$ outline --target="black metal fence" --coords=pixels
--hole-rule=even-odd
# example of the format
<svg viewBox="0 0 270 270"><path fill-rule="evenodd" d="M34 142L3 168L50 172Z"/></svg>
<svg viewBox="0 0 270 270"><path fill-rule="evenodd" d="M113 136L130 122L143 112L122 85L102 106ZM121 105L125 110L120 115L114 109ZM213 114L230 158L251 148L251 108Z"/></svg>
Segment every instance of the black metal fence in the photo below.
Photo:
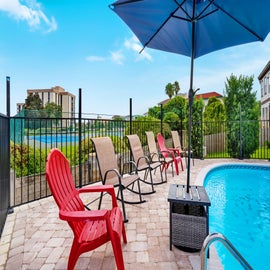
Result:
<svg viewBox="0 0 270 270"><path fill-rule="evenodd" d="M45 173L46 158L50 150L55 147L59 148L66 156L70 162L72 169L72 173L75 180L76 186L83 186L100 180L100 178L93 147L91 141L91 137L105 136L111 136L117 154L119 158L119 165L123 168L123 163L130 158L130 154L127 141L124 135L137 133L147 154L147 143L145 131L154 131L155 135L162 130L167 142L168 146L172 146L171 142L170 125L169 123L138 121L125 121L106 119L88 119L84 118L80 119L74 118L32 118L13 117L10 122L11 124L10 162L11 168L11 206L15 206L49 196L50 192L45 179ZM265 159L270 159L269 145L270 139L269 122L257 121L255 125L247 121L242 123L238 122L229 125L225 122L214 123L193 123L194 127L194 136L192 138L192 148L195 149L195 158L247 158L244 154L251 143L254 149L248 158ZM179 130L179 134L183 134L181 139L183 146L187 146L186 139L186 134L185 130ZM244 139L251 134L257 138L248 141ZM5 145L3 149L3 153L9 153ZM231 138L231 133L238 138ZM233 153L232 149L238 151Z"/></svg>
<svg viewBox="0 0 270 270"><path fill-rule="evenodd" d="M9 118L1 114L0 115L0 162L1 166L0 173L0 235L1 235L9 209L10 205L10 178L9 165L10 157L9 144L10 140L9 131Z"/></svg>

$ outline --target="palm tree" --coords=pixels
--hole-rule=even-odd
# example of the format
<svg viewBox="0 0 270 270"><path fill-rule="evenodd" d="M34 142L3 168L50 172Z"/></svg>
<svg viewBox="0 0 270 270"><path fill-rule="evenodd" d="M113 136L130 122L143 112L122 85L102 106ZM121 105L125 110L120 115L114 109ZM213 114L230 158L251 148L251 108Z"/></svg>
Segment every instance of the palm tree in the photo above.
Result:
<svg viewBox="0 0 270 270"><path fill-rule="evenodd" d="M177 96L180 91L180 87L178 81L175 81L173 85L174 95Z"/></svg>
<svg viewBox="0 0 270 270"><path fill-rule="evenodd" d="M166 85L165 92L169 97L169 99L171 99L174 93L174 89L172 84L170 83L169 83Z"/></svg>

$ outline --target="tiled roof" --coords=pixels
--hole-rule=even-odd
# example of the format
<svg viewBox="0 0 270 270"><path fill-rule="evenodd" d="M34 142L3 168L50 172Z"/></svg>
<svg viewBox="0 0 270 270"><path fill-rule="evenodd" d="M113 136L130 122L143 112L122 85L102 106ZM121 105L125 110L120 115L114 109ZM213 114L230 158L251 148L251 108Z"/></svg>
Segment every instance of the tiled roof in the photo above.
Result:
<svg viewBox="0 0 270 270"><path fill-rule="evenodd" d="M199 98L205 99L209 99L211 97L215 97L220 98L224 97L222 95L216 92L207 92L209 93L204 93L195 95L195 99L201 99Z"/></svg>
<svg viewBox="0 0 270 270"><path fill-rule="evenodd" d="M211 97L215 97L220 98L224 97L222 95L218 93L213 91L214 92L209 92L195 95L195 99L201 99L199 98L205 99L209 99ZM171 100L169 99L170 98L166 99L158 103L158 105L162 105L167 103ZM181 96L185 98L186 99L188 99L187 94L179 94L179 96Z"/></svg>

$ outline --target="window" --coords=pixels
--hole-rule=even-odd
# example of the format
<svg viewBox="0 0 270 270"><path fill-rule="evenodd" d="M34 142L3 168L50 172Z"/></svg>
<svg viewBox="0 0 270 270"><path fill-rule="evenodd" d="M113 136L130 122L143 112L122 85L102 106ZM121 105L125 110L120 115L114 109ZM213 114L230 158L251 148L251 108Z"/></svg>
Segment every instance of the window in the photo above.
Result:
<svg viewBox="0 0 270 270"><path fill-rule="evenodd" d="M268 77L265 77L264 80L264 88L263 86L264 90L264 95L268 94L267 93L268 83Z"/></svg>

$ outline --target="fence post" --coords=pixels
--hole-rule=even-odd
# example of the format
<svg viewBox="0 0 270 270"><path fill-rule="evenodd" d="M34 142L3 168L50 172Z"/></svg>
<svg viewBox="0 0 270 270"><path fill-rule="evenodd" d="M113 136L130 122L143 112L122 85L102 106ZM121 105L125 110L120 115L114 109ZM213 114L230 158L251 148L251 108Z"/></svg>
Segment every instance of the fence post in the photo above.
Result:
<svg viewBox="0 0 270 270"><path fill-rule="evenodd" d="M129 103L130 110L129 114L130 114L129 120L130 128L130 136L133 132L132 127L132 98L130 98ZM132 155L130 150L129 159L130 160L132 160ZM132 166L131 162L129 166L130 172L132 171Z"/></svg>
<svg viewBox="0 0 270 270"><path fill-rule="evenodd" d="M131 102L129 102L130 108L130 113L129 111L130 117L129 116L130 127L130 135L133 133L132 128L132 99L131 97L129 101Z"/></svg>
<svg viewBox="0 0 270 270"><path fill-rule="evenodd" d="M7 145L8 153L7 161L8 165L8 174L9 180L8 182L10 183L9 194L11 191L11 190L13 183L11 183L10 170L10 123L11 125L10 120L10 77L8 76L6 76L6 108L8 120L7 134L8 139L7 141L8 147ZM9 214L14 212L13 208L11 208L11 203L10 194L9 195L8 208L8 212Z"/></svg>
<svg viewBox="0 0 270 270"><path fill-rule="evenodd" d="M161 107L161 117L160 115L161 119L161 133L163 136L163 105L162 103L160 109Z"/></svg>
<svg viewBox="0 0 270 270"><path fill-rule="evenodd" d="M243 148L242 143L242 114L241 109L241 105L240 103L239 109L239 113L240 115L239 120L240 128L239 126L239 131L240 135L239 133L240 139L240 148L239 159L241 160L243 159L243 155L242 150L243 152L242 146Z"/></svg>
<svg viewBox="0 0 270 270"><path fill-rule="evenodd" d="M204 154L203 156L204 150L204 139L203 124L203 108L201 108L201 152L200 150L201 160L205 159L204 158Z"/></svg>
<svg viewBox="0 0 270 270"><path fill-rule="evenodd" d="M79 186L81 189L82 185L82 141L81 143L82 137L81 123L82 119L82 101L81 96L82 90L83 89L79 88Z"/></svg>
<svg viewBox="0 0 270 270"><path fill-rule="evenodd" d="M180 116L180 139L181 145L183 148L184 143L183 145L183 109L181 105Z"/></svg>

